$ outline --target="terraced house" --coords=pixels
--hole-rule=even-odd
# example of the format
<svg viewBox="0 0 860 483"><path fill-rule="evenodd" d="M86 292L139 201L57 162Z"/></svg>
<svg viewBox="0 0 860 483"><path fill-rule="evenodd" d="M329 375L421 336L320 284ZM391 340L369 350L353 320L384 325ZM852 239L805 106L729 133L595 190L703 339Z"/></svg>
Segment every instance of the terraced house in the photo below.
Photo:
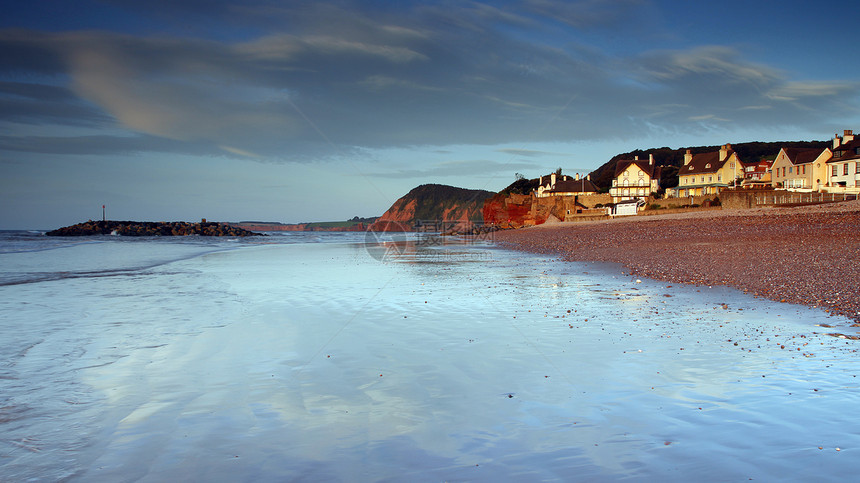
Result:
<svg viewBox="0 0 860 483"><path fill-rule="evenodd" d="M827 162L831 157L832 153L829 149L805 148L781 148L771 168L772 176L772 187L783 188L794 191L819 191L827 181Z"/></svg>
<svg viewBox="0 0 860 483"><path fill-rule="evenodd" d="M731 144L726 144L717 151L693 155L688 148L684 157L684 164L679 171L679 184L677 191L679 197L707 195L718 195L721 190L738 185L743 177L743 166L737 155L732 149Z"/></svg>
<svg viewBox="0 0 860 483"><path fill-rule="evenodd" d="M832 157L826 164L829 172L828 183L831 192L843 192L856 193L860 192L860 139L856 139L852 130L845 130L843 136L836 135L833 140Z"/></svg>
<svg viewBox="0 0 860 483"><path fill-rule="evenodd" d="M637 155L633 160L619 160L616 165L615 174L610 191L614 203L635 199L646 200L651 193L658 191L661 172L661 168L655 165L653 155L649 155L648 161L640 160Z"/></svg>

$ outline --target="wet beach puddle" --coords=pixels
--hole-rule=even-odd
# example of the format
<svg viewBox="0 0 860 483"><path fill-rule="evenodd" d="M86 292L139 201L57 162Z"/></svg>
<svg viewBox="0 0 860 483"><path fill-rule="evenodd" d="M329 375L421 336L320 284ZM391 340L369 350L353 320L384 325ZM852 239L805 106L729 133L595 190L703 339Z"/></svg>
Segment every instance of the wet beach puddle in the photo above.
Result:
<svg viewBox="0 0 860 483"><path fill-rule="evenodd" d="M327 480L454 479L596 480L630 478L639 480L842 479L854 476L860 436L849 430L858 400L856 342L823 335L836 330L854 333L842 320L808 308L771 303L730 289L674 285L630 277L613 265L564 262L480 245L458 244L422 246L404 241L388 259L374 256L373 247L354 241L347 243L268 245L207 255L154 268L138 277L61 280L0 288L7 350L1 420L6 451L0 474L20 480L32 477L161 480L186 476L201 479L323 479ZM14 331L26 321L30 331Z"/></svg>

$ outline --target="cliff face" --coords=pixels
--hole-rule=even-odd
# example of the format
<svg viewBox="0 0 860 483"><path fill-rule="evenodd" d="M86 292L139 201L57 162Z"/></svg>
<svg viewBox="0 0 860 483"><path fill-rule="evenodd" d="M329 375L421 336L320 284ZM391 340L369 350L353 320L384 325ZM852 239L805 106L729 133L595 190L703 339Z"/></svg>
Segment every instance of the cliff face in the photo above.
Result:
<svg viewBox="0 0 860 483"><path fill-rule="evenodd" d="M482 211L485 200L491 197L495 194L484 190L472 190L437 184L429 184L416 187L407 194L399 199L374 223L370 227L370 231L412 231L418 222L456 222L479 222L483 220Z"/></svg>
<svg viewBox="0 0 860 483"><path fill-rule="evenodd" d="M533 225L543 223L545 219L538 221L532 216L532 204L534 200L533 196L513 193L507 195L503 193L499 193L485 201L483 208L483 220L485 223L506 226L520 226L528 224Z"/></svg>

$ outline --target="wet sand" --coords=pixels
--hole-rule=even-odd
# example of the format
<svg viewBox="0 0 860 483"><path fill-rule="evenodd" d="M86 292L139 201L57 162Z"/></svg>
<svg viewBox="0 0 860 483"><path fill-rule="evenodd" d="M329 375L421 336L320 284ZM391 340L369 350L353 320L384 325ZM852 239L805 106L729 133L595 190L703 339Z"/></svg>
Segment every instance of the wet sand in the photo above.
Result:
<svg viewBox="0 0 860 483"><path fill-rule="evenodd" d="M823 308L832 314L846 316L860 322L860 200L802 207L707 211L644 217L626 217L608 221L546 225L530 228L497 232L495 238L497 242L531 252L557 254L569 261L599 261L619 263L628 268L633 275L680 283L730 286L777 301Z"/></svg>

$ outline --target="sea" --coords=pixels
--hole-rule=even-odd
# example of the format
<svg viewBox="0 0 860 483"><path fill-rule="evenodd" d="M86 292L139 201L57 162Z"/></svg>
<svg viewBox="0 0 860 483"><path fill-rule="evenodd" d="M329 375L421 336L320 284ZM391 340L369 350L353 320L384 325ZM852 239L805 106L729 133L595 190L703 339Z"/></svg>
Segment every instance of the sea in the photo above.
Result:
<svg viewBox="0 0 860 483"><path fill-rule="evenodd" d="M417 234L331 233L271 233L264 237L239 238L110 236L55 238L40 232L4 231L0 241L0 481L85 481L136 482L191 481L849 481L860 475L860 393L858 341L825 335L832 332L856 333L848 321L815 308L777 303L725 287L685 285L636 278L619 265L563 262L551 256L514 251L487 237L473 239Z"/></svg>

